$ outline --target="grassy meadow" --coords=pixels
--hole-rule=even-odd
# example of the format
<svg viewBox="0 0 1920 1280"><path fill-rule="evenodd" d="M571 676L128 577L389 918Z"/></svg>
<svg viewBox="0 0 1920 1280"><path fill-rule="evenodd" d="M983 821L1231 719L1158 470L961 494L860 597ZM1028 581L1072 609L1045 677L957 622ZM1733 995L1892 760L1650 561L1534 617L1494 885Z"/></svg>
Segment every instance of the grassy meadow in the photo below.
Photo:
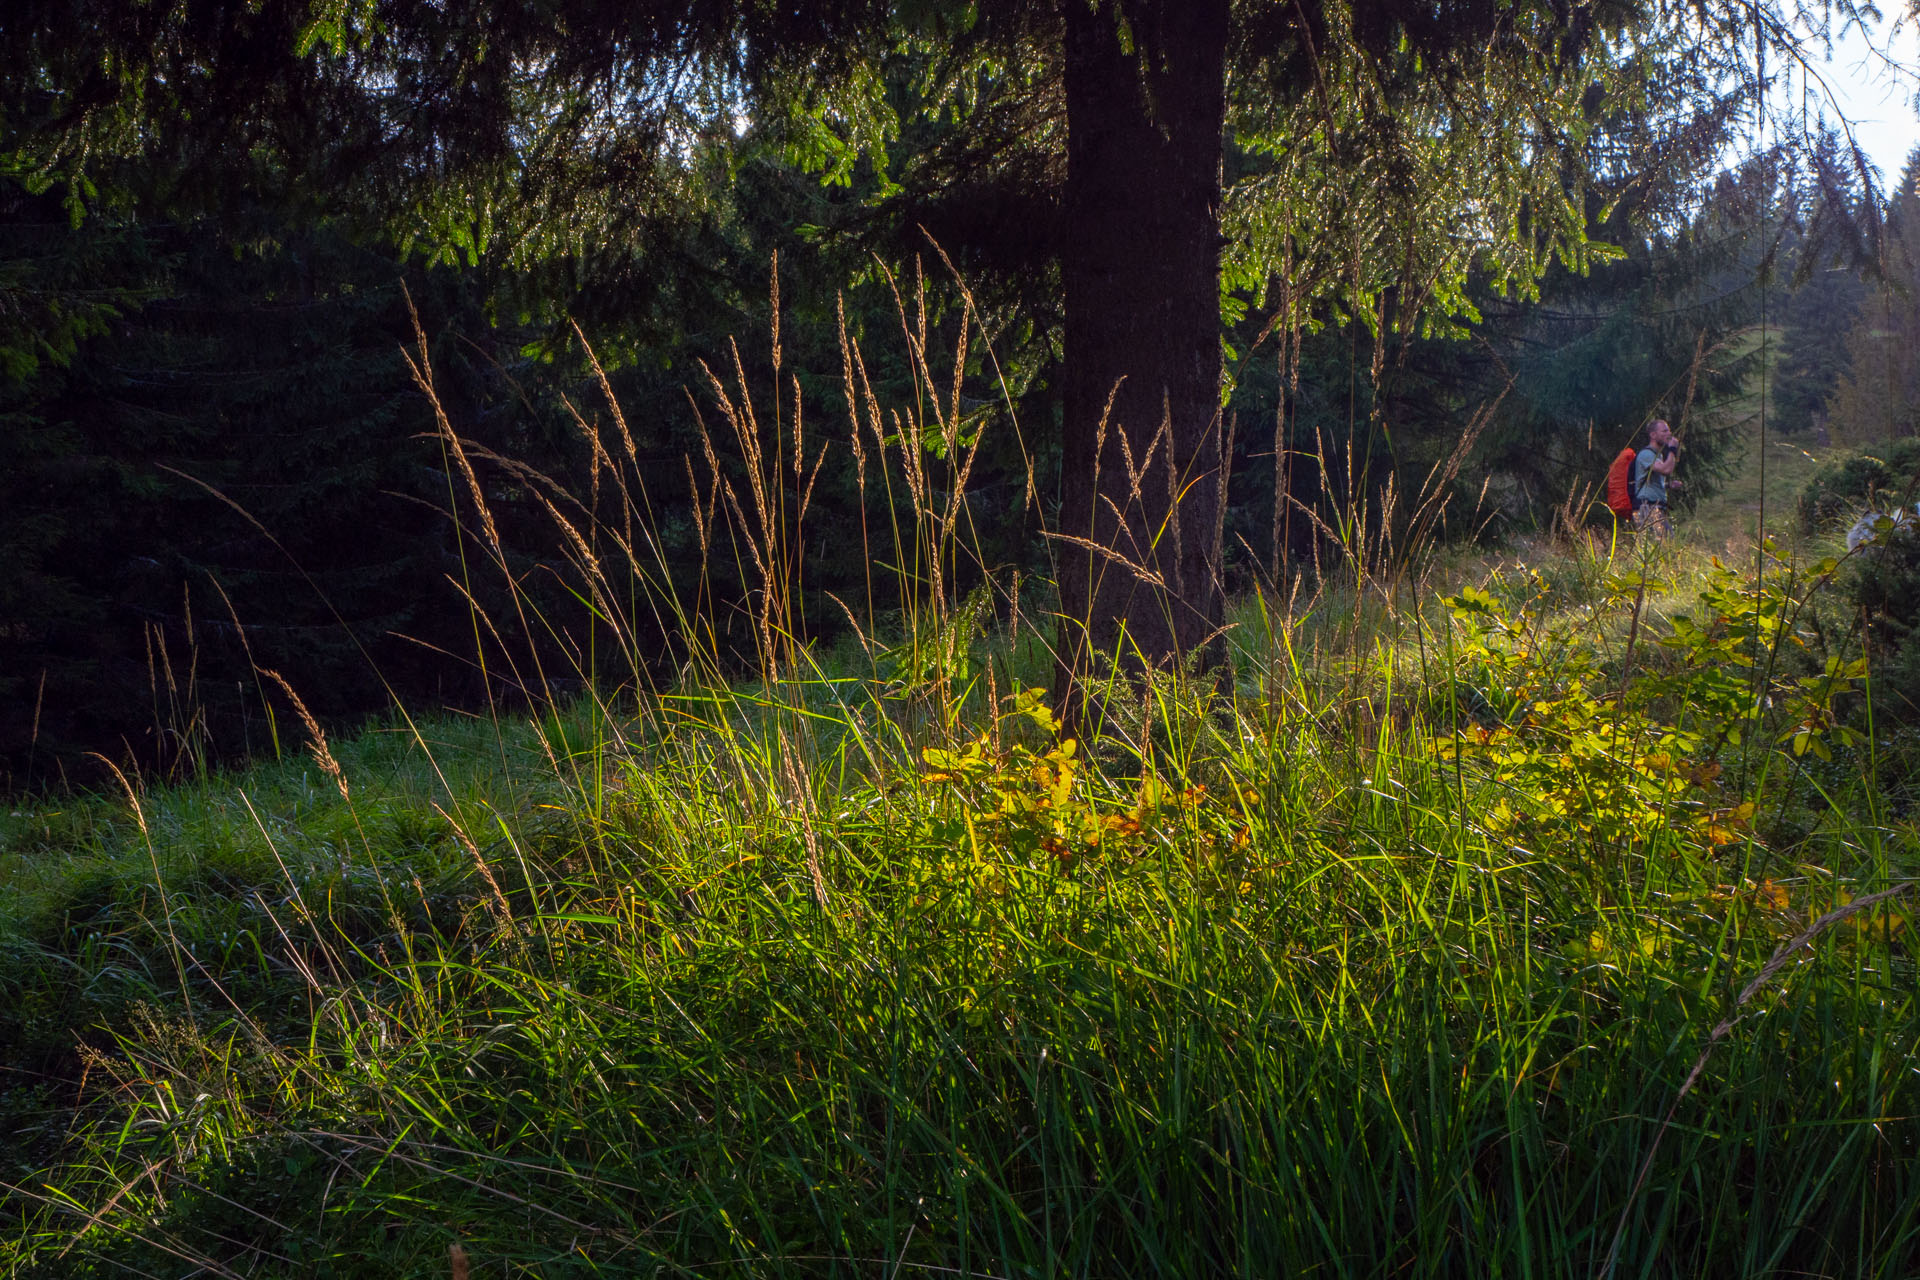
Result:
<svg viewBox="0 0 1920 1280"><path fill-rule="evenodd" d="M1910 739L1872 720L1872 689L1817 547L1740 545L1738 494L1664 547L1538 543L1490 560L1424 552L1238 601L1215 674L1113 679L1078 732L1054 714L1045 598L992 574L970 596L944 589L828 653L790 639L780 540L805 514L760 515L759 675L727 679L697 646L677 682L481 715L392 720L334 743L281 716L282 758L178 781L16 804L0 814L0 1256L8 1276L1882 1276L1920 1271L1920 1081L1910 881L1920 865ZM922 568L952 563L962 512L895 450L904 508L888 537ZM607 573L582 542L584 594L597 603Z"/></svg>

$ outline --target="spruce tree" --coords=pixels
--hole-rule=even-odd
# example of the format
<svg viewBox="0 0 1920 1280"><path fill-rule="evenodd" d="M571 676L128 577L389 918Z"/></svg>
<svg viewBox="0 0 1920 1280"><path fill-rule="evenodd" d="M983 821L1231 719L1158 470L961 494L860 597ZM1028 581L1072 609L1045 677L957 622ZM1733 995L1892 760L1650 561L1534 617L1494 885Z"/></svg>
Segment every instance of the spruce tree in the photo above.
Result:
<svg viewBox="0 0 1920 1280"><path fill-rule="evenodd" d="M885 153L902 128L883 68L902 54L928 67L932 108L967 113L1023 62L1058 74L1065 109L1059 238L1065 341L1060 587L1074 630L1067 651L1107 647L1124 621L1138 659L1152 663L1196 654L1221 614L1214 511L1219 487L1221 289L1260 285L1290 260L1313 270L1313 291L1395 327L1458 313L1471 266L1527 287L1552 257L1585 261L1582 147L1599 104L1698 50L1746 39L1764 15L1731 8L1709 27L1654 6L1310 5L1235 7L1132 0L1097 5L653 4L504 0L462 7L392 0L366 8L267 2L240 12L194 3L129 14L35 0L7 25L59 103L50 137L112 136L129 115L144 118L139 136L179 139L189 118L200 142L282 153L288 190L315 192L351 167L354 192L404 208L418 230L461 252L504 241L532 256L683 199L697 186L683 159L742 114L790 119L829 174ZM1231 196L1220 181L1228 129L1270 162L1260 181ZM79 30L117 51L105 65L56 56ZM1222 230L1234 241L1222 274Z"/></svg>

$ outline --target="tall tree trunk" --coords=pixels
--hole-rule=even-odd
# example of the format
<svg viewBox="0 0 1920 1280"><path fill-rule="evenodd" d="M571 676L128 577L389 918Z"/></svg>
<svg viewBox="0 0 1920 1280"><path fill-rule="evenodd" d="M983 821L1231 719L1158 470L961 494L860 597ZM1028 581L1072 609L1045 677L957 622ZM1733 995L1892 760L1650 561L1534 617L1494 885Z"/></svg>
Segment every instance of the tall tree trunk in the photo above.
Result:
<svg viewBox="0 0 1920 1280"><path fill-rule="evenodd" d="M1064 422L1058 567L1063 619L1059 694L1069 710L1080 706L1079 687L1103 653L1128 669L1186 659L1215 635L1223 614L1219 575L1221 338L1219 317L1220 211L1229 0L1065 0L1065 84L1068 116L1067 241L1062 251L1065 316Z"/></svg>

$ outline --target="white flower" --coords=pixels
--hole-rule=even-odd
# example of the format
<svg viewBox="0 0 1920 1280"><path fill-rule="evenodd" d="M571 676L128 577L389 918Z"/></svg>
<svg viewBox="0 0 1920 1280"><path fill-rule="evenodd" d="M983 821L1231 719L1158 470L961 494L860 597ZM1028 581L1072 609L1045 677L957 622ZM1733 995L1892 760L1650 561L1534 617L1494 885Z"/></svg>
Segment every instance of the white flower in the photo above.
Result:
<svg viewBox="0 0 1920 1280"><path fill-rule="evenodd" d="M1902 506L1885 513L1870 510L1857 519L1846 535L1847 549L1852 551L1897 532L1913 533L1920 524L1920 505L1912 512Z"/></svg>
<svg viewBox="0 0 1920 1280"><path fill-rule="evenodd" d="M1879 522L1885 518L1880 512L1868 511L1857 519L1847 532L1845 540L1849 552L1857 550L1862 546L1875 541L1879 532Z"/></svg>

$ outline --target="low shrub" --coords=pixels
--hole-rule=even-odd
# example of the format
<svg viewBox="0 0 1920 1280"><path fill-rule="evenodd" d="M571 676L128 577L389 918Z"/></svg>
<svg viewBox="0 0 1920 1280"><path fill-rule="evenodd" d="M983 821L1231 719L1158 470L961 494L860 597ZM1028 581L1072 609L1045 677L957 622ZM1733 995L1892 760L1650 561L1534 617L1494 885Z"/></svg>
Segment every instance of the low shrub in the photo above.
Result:
<svg viewBox="0 0 1920 1280"><path fill-rule="evenodd" d="M1801 527L1806 533L1825 532L1850 523L1849 542L1859 544L1842 574L1842 586L1852 613L1868 631L1878 709L1882 720L1895 723L1920 719L1920 533L1905 521L1874 529L1870 517L1872 512L1910 511L1920 488L1920 437L1893 441L1820 468L1803 490L1799 504Z"/></svg>
<svg viewBox="0 0 1920 1280"><path fill-rule="evenodd" d="M1827 462L1818 468L1803 489L1797 503L1801 532L1811 535L1848 522L1869 506L1913 501L1912 491L1920 477L1920 437L1888 442L1846 458Z"/></svg>

